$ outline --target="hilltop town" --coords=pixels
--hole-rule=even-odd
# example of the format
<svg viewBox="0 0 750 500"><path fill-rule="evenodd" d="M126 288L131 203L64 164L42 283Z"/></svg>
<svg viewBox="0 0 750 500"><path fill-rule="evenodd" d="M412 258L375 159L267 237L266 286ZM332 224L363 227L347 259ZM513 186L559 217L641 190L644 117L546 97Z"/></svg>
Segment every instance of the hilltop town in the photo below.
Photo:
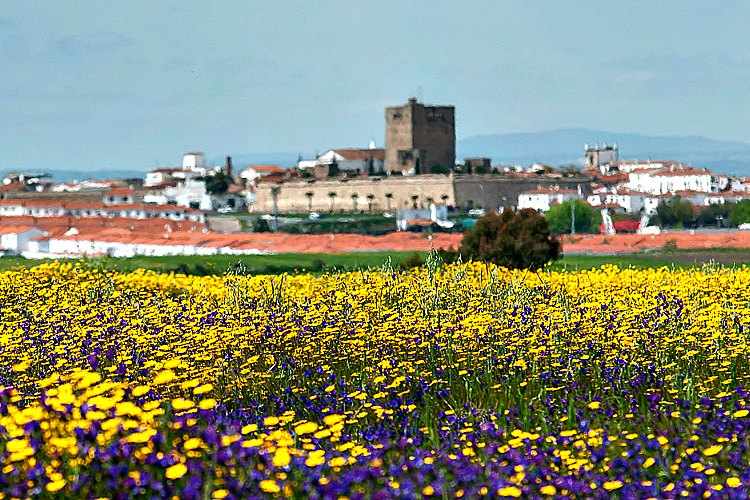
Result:
<svg viewBox="0 0 750 500"><path fill-rule="evenodd" d="M449 245L455 236L485 212L530 208L546 214L556 206L578 200L601 216L601 224L592 230L610 234L621 232L658 234L666 221L659 221L659 209L678 201L691 210L683 225L727 226L734 207L750 197L750 180L716 173L700 166L683 164L679 159L621 159L618 144L583 145L582 165L554 166L537 163L525 166L493 164L491 157L456 158L456 109L452 106L431 106L411 98L404 105L385 108L385 147L345 147L330 149L309 159L300 158L295 167L256 164L235 166L228 155L222 165L209 165L203 152L185 152L179 165L154 168L141 178L57 182L50 174L22 172L6 174L0 187L0 245L4 253L31 257L92 256L252 254L294 249L336 250L325 233L360 233L359 239L348 238L348 250L387 248L424 249L427 243L414 232L426 232ZM269 233L310 233L305 243L291 243ZM747 221L734 218L734 224L744 228Z"/></svg>

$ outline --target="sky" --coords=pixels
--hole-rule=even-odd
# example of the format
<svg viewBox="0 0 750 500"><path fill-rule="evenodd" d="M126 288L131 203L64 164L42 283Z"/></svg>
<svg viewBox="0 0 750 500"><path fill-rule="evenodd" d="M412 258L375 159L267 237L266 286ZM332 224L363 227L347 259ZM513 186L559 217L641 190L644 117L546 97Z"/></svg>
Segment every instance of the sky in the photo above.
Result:
<svg viewBox="0 0 750 500"><path fill-rule="evenodd" d="M745 0L576 1L538 0L373 0L285 0L272 2L251 0L129 0L125 2L8 0L0 11L0 168L52 169L141 169L178 163L182 152L198 149L217 159L226 154L288 152L308 154L334 147L366 147L372 138L381 146L384 140L384 106L400 104L414 94L429 103L456 105L458 139L472 135L580 127L663 135L697 135L750 142L750 45L747 41L750 3Z"/></svg>

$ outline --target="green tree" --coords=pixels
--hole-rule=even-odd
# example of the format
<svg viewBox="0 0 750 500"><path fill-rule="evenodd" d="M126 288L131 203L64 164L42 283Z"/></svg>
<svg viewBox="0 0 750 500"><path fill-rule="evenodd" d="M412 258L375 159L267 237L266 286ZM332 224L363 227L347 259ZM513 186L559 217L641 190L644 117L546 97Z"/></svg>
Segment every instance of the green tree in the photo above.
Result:
<svg viewBox="0 0 750 500"><path fill-rule="evenodd" d="M733 209L733 204L711 204L708 206L702 207L698 215L698 223L702 226L710 226L714 225L723 226L729 221L731 213Z"/></svg>
<svg viewBox="0 0 750 500"><path fill-rule="evenodd" d="M689 201L681 199L681 197L677 196L660 203L657 207L657 220L662 225L672 227L683 227L692 223L694 219L693 205Z"/></svg>
<svg viewBox="0 0 750 500"><path fill-rule="evenodd" d="M544 217L532 209L525 209L517 212L506 210L501 214L490 213L478 219L474 227L464 234L459 251L463 259L487 261L510 268L538 270L547 263L560 257L561 247L559 240L550 232L548 224Z"/></svg>
<svg viewBox="0 0 750 500"><path fill-rule="evenodd" d="M733 226L738 226L741 224L750 222L750 200L741 200L733 206L731 212L730 216L730 220Z"/></svg>
<svg viewBox="0 0 750 500"><path fill-rule="evenodd" d="M571 224L574 213L575 221L575 233L598 233L601 222L601 217L600 213L592 208L589 204L582 200L569 200L562 203L552 206L549 211L545 215L551 231L555 234L571 233Z"/></svg>
<svg viewBox="0 0 750 500"><path fill-rule="evenodd" d="M447 166L441 165L435 165L430 168L430 173L433 174L443 174L447 175L451 172L451 168Z"/></svg>
<svg viewBox="0 0 750 500"><path fill-rule="evenodd" d="M210 194L217 195L226 193L231 183L231 179L223 172L219 172L211 176L207 176L205 179L206 191Z"/></svg>

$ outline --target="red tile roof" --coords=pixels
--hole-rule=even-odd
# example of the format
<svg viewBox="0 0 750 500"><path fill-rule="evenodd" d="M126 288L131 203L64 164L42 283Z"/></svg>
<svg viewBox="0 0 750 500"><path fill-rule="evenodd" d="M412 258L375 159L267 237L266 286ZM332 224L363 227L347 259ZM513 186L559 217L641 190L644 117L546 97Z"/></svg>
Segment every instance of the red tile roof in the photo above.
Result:
<svg viewBox="0 0 750 500"><path fill-rule="evenodd" d="M259 173L272 174L272 173L277 174L284 174L288 170L278 165L249 165L245 168L251 169L250 168L254 170Z"/></svg>
<svg viewBox="0 0 750 500"><path fill-rule="evenodd" d="M345 148L342 149L334 149L333 151L344 158L349 161L374 159L385 161L385 149L367 149Z"/></svg>

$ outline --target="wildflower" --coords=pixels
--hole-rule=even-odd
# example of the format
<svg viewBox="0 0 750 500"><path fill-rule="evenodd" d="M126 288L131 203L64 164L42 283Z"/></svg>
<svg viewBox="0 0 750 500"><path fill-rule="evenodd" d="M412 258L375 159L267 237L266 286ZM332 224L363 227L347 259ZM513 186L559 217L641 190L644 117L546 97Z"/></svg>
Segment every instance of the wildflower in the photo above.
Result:
<svg viewBox="0 0 750 500"><path fill-rule="evenodd" d="M280 487L275 480L266 479L261 481L259 485L262 491L266 493L277 493L281 491Z"/></svg>
<svg viewBox="0 0 750 500"><path fill-rule="evenodd" d="M622 481L618 480L611 480L613 481L608 481L604 482L602 486L605 490L609 491L613 491L621 488L623 485Z"/></svg>
<svg viewBox="0 0 750 500"><path fill-rule="evenodd" d="M184 476L187 472L187 468L183 463L178 463L171 466L166 469L166 477L173 480L178 479Z"/></svg>

